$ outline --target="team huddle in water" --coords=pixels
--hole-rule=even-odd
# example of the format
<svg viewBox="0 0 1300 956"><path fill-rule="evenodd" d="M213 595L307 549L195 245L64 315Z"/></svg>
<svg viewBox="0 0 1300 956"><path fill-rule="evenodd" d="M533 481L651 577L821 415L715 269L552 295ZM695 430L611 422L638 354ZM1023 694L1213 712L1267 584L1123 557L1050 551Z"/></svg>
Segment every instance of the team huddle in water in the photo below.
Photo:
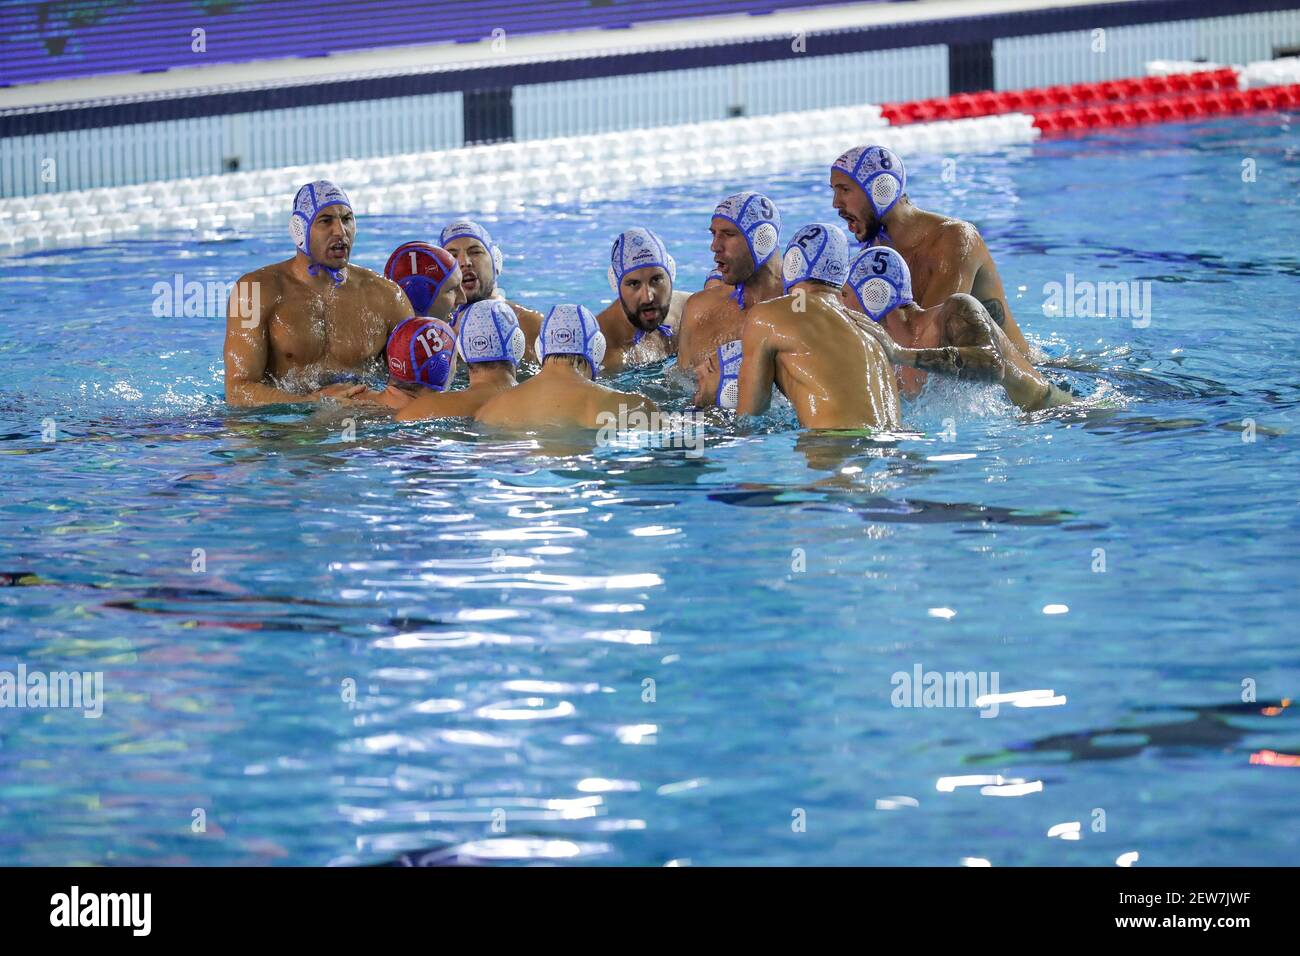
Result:
<svg viewBox="0 0 1300 956"><path fill-rule="evenodd" d="M505 259L483 226L464 219L443 227L436 242L406 241L391 253L382 275L349 263L357 226L345 191L325 180L304 185L295 196L290 222L296 255L243 276L231 296L224 352L226 399L235 406L327 400L384 408L400 421L470 416L490 427L518 430L597 427L610 414L626 417L657 410L650 398L600 385L598 376L675 358L678 379L693 379L695 406L716 405L750 417L767 411L775 387L789 400L802 426L817 429L899 428L901 396L915 396L932 373L1001 384L1012 402L1028 412L1075 400L1035 370L1032 351L1011 313L997 268L974 225L916 207L907 196L904 163L886 147L870 145L847 150L831 167L832 206L862 248L856 254L838 223L816 222L798 227L781 251L781 217L773 201L757 192L738 193L717 204L710 225L715 266L703 290L690 294L675 289L676 261L651 228L630 227L612 242L608 278L617 299L598 314L579 304L557 304L544 315L507 300L498 283ZM361 382L385 361L390 383L380 392ZM458 361L467 367L464 387L454 387Z"/></svg>

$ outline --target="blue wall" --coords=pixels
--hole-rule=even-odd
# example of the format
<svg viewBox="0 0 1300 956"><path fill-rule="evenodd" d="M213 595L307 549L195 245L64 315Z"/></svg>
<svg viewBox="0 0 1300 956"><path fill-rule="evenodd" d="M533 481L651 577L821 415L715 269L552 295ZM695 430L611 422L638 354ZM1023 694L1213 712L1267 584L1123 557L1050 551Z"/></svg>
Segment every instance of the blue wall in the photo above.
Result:
<svg viewBox="0 0 1300 956"><path fill-rule="evenodd" d="M0 86L122 72L137 72L284 57L306 57L371 48L443 42L474 42L490 38L496 28L513 35L628 26L635 22L742 13L763 14L782 9L830 5L838 0L551 0L368 0L163 0L53 0L31 3L0 0ZM193 30L204 30L205 52L194 52Z"/></svg>

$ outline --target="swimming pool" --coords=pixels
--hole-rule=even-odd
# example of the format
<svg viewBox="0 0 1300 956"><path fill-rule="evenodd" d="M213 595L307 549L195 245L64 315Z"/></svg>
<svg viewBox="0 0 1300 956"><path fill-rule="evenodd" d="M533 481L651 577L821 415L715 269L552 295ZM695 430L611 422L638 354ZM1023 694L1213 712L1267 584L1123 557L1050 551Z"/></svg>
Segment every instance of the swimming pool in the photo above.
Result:
<svg viewBox="0 0 1300 956"><path fill-rule="evenodd" d="M1243 680L1262 702L1294 696L1300 680L1296 643L1297 515L1296 217L1300 140L1286 118L1269 114L1193 126L1160 127L958 157L908 156L914 199L977 221L995 253L1020 323L1086 403L1025 419L986 387L936 385L903 414L914 434L892 443L800 434L781 413L757 430L713 426L702 458L675 449L595 448L488 441L466 426L396 426L362 418L347 441L341 412L228 411L220 399L222 319L155 316L155 282L230 280L291 250L283 227L207 243L161 238L9 259L0 280L2 570L0 668L103 671L106 702L98 721L69 710L0 710L0 864L355 864L396 860L637 864L1108 864L1136 850L1140 864L1291 864L1297 856L1296 768L1251 762L1254 752L1300 753L1295 710L1243 705ZM708 267L708 211L734 188L761 187L779 203L787 229L831 214L821 165L646 193L618 203L537 207L485 219L507 252L506 290L526 306L604 300L607 242L628 224L655 225L680 261L680 286L697 289ZM1001 694L1052 689L1050 706L1002 706L993 720L968 707L893 707L894 673L996 672ZM1150 319L1042 315L1047 283L1149 282ZM354 260L377 269L396 243L432 232L416 219L362 218ZM674 396L654 369L621 376L661 398ZM1080 840L1046 834L1078 820Z"/></svg>

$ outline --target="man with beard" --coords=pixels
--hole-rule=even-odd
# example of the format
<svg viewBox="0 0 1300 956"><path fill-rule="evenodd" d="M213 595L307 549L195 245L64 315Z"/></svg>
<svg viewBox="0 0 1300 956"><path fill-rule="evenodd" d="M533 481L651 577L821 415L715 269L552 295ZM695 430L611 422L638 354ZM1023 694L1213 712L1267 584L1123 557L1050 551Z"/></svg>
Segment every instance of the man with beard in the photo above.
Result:
<svg viewBox="0 0 1300 956"><path fill-rule="evenodd" d="M833 193L833 206L858 241L866 245L889 245L900 253L910 268L916 301L922 309L939 305L958 292L973 295L1023 356L1032 357L1031 349L1011 313L999 272L977 228L969 222L917 208L906 194L906 173L901 159L884 146L869 145L852 148L840 156L831 167L830 182ZM904 386L916 384L905 379Z"/></svg>
<svg viewBox="0 0 1300 956"><path fill-rule="evenodd" d="M455 258L460 268L462 290L466 305L491 298L507 301L497 287L497 281L503 270L503 254L485 228L474 221L458 220L445 227L440 234L439 245ZM529 355L531 355L541 326L542 315L517 303L508 302L527 338Z"/></svg>
<svg viewBox="0 0 1300 956"><path fill-rule="evenodd" d="M612 247L608 281L618 298L596 317L607 344L602 370L612 375L628 366L648 364L677 354L676 327L689 294L675 292L676 265L660 238L650 229L632 228L619 235Z"/></svg>
<svg viewBox="0 0 1300 956"><path fill-rule="evenodd" d="M693 294L684 307L678 346L678 368L691 369L712 354L722 343L740 338L747 308L784 294L778 251L781 216L769 198L754 192L743 192L729 197L716 207L710 226L711 246L722 284Z"/></svg>
<svg viewBox="0 0 1300 956"><path fill-rule="evenodd" d="M246 406L331 399L342 402L376 400L381 393L367 391L357 378L378 371L388 337L396 326L412 315L411 305L397 284L367 269L348 263L357 228L348 196L335 184L322 180L304 185L295 196L289 227L297 249L293 258L258 269L240 278L230 298L224 348L226 400L231 405Z"/></svg>

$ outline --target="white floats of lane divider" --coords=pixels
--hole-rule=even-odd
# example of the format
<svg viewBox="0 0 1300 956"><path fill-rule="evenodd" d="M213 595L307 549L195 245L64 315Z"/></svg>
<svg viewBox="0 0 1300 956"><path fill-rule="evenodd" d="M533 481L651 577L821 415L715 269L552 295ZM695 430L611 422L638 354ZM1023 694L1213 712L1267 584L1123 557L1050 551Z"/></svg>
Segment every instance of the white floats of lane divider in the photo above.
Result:
<svg viewBox="0 0 1300 956"><path fill-rule="evenodd" d="M248 172L0 200L0 255L177 232L213 239L287 217L293 193L304 183L325 177L347 189L358 215L471 212L489 214L523 205L616 200L651 186L753 174L795 163L830 163L844 150L865 141L877 142L903 155L969 152L1034 141L1039 134L1030 115L1017 113L943 122L889 126L878 106L866 105L533 141L465 147L459 149ZM461 197L473 195L473 209L460 209Z"/></svg>
<svg viewBox="0 0 1300 956"><path fill-rule="evenodd" d="M1254 88L1270 86L1291 85L1300 83L1300 57L1289 57L1250 63L1244 68L1238 68L1243 88Z"/></svg>
<svg viewBox="0 0 1300 956"><path fill-rule="evenodd" d="M1253 62L1245 66L1181 60L1156 60L1145 63L1147 76L1166 76L1231 68L1238 73L1240 89L1300 84L1300 57L1292 56Z"/></svg>
<svg viewBox="0 0 1300 956"><path fill-rule="evenodd" d="M1213 63L1205 61L1177 60L1155 60L1146 62L1145 67L1147 76L1165 76L1218 70L1224 68L1223 64Z"/></svg>

